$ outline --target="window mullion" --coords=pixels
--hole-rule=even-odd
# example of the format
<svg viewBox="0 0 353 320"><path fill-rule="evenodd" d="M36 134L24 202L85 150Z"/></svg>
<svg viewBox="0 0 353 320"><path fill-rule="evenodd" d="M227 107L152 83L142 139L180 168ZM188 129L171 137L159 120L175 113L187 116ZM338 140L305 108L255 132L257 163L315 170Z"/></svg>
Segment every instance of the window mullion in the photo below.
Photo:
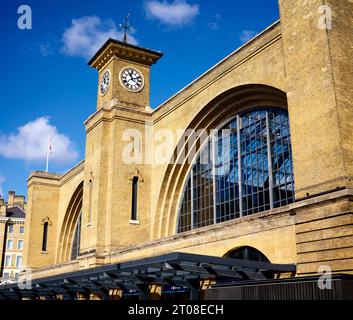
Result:
<svg viewBox="0 0 353 320"><path fill-rule="evenodd" d="M214 205L213 208L214 224L218 223L217 222L217 209L216 186L216 139L217 141L215 134L212 135L211 144L212 163L213 189L213 201Z"/></svg>
<svg viewBox="0 0 353 320"><path fill-rule="evenodd" d="M192 167L191 172L191 184L190 182L191 188L191 220L190 218L191 224L191 230L195 229L194 228L194 185L193 181L194 175L194 171Z"/></svg>
<svg viewBox="0 0 353 320"><path fill-rule="evenodd" d="M270 127L268 111L266 111L266 126L267 144L267 148L268 164L269 184L269 189L270 205L270 209L273 209L274 205L273 204L273 176L272 161L271 142L271 138Z"/></svg>
<svg viewBox="0 0 353 320"><path fill-rule="evenodd" d="M237 139L238 159L238 181L239 201L239 214L241 218L243 215L243 201L242 196L243 198L242 191L242 174L241 155L241 137L240 132L241 124L241 120L239 115L237 115Z"/></svg>
<svg viewBox="0 0 353 320"><path fill-rule="evenodd" d="M81 212L79 217L78 224L77 229L78 227L77 234L77 245L76 254L78 258L80 251L81 230L81 226L82 212Z"/></svg>

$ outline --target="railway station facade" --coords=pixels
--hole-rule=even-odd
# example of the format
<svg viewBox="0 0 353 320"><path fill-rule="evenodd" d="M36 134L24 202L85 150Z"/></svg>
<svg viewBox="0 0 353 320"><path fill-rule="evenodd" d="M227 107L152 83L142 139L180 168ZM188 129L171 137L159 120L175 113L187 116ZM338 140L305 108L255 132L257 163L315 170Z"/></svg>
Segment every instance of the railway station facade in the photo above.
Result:
<svg viewBox="0 0 353 320"><path fill-rule="evenodd" d="M24 259L23 264L29 267L38 292L30 291L29 296L71 295L85 297L89 294L99 297L122 298L133 294L161 296L167 292L183 294L183 290L202 298L207 290L224 283L235 284L241 281L262 281L278 279L314 279L323 270L329 270L333 277L350 277L353 272L353 124L353 65L352 26L353 5L350 1L325 0L333 15L322 20L327 11L319 9L325 4L321 0L305 1L280 0L280 19L155 109L149 107L150 69L162 56L161 52L109 39L88 63L98 71L97 110L85 121L86 139L85 159L63 175L38 171L29 176ZM332 25L319 25L331 17Z"/></svg>

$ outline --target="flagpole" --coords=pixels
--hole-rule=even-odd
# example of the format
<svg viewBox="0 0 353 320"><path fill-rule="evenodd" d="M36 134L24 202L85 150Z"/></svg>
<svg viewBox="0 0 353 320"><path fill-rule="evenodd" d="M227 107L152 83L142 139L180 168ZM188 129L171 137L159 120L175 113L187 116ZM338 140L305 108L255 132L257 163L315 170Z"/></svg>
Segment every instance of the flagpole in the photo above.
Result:
<svg viewBox="0 0 353 320"><path fill-rule="evenodd" d="M46 163L46 170L45 170L48 174L49 164L49 160L51 149L51 138L49 135L48 142L47 154Z"/></svg>

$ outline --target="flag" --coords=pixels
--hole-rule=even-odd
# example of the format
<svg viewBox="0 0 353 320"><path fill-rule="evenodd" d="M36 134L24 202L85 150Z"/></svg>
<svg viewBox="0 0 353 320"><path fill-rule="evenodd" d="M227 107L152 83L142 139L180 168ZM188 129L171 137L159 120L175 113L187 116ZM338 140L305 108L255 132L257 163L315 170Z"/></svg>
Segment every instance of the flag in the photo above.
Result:
<svg viewBox="0 0 353 320"><path fill-rule="evenodd" d="M48 150L49 156L52 155L53 152L52 147L52 141L51 136L49 136L48 145Z"/></svg>

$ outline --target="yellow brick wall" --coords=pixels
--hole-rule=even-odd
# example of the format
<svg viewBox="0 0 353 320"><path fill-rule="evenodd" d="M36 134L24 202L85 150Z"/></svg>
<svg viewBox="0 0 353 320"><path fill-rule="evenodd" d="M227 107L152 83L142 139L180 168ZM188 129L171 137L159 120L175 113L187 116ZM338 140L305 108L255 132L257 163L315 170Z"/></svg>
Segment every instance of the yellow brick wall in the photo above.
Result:
<svg viewBox="0 0 353 320"><path fill-rule="evenodd" d="M353 5L348 1L306 1L300 6L297 1L280 0L282 33L287 75L286 79L292 139L296 189L296 196L300 198L308 193L312 194L339 186L352 187L352 160L353 155L352 145L348 143L349 137L353 137L353 127L349 120L351 116L348 111L352 105L352 60L348 61L349 54L352 50L347 44L351 42L352 24L349 20L352 15ZM329 5L334 14L333 29L329 30L317 28L320 16L319 7L324 4Z"/></svg>
<svg viewBox="0 0 353 320"><path fill-rule="evenodd" d="M39 177L32 175L28 181L28 207L26 217L25 230L24 265L33 268L37 268L45 265L54 264L56 255L57 245L56 236L58 231L58 227L57 223L58 219L59 193L59 176L42 173ZM47 251L42 253L43 232L44 223L48 221L48 230Z"/></svg>

